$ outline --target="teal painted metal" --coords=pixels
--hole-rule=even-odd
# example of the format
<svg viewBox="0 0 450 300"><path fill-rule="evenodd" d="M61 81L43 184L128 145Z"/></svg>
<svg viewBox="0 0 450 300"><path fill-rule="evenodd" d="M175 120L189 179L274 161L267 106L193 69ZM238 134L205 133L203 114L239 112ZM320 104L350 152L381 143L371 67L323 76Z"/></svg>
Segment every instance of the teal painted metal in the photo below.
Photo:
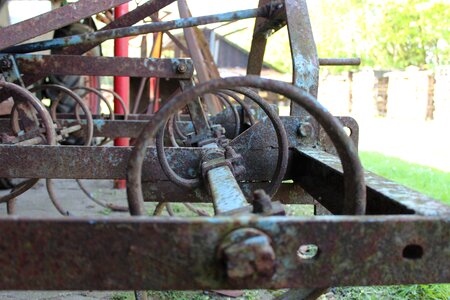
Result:
<svg viewBox="0 0 450 300"><path fill-rule="evenodd" d="M202 25L213 23L224 22L259 17L269 17L269 7L266 6L261 8L237 11L220 14L203 16L199 17L194 17L164 22L155 22L148 24L137 26L100 31L80 35L76 35L39 42L31 43L10 47L2 50L2 53L26 53L60 48L82 44L86 44L106 41L106 40L157 32L161 32L169 30Z"/></svg>
<svg viewBox="0 0 450 300"><path fill-rule="evenodd" d="M245 197L236 181L235 177L228 166L221 166L208 171L207 176L208 181L210 190L213 197L213 201L214 205L215 213L219 215L224 213L244 207L249 205Z"/></svg>

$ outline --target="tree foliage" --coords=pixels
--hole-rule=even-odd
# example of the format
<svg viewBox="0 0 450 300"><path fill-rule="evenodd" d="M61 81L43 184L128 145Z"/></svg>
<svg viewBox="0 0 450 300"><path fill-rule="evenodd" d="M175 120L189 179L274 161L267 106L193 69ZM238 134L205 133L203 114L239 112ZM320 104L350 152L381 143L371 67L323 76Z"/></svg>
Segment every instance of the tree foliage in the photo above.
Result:
<svg viewBox="0 0 450 300"><path fill-rule="evenodd" d="M427 68L450 63L450 1L446 0L337 0L333 1L321 0L317 6L312 6L311 15L320 57L361 57L365 65L380 69L404 68L411 65Z"/></svg>

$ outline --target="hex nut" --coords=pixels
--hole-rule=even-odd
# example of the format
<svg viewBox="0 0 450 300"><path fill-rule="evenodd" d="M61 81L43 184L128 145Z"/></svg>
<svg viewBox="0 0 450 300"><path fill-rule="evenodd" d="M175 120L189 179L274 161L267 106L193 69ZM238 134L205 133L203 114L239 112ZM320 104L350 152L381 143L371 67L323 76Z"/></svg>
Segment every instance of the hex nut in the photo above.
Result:
<svg viewBox="0 0 450 300"><path fill-rule="evenodd" d="M177 66L177 72L181 74L183 74L187 72L187 65L184 63L179 63Z"/></svg>
<svg viewBox="0 0 450 300"><path fill-rule="evenodd" d="M276 258L275 253L271 245L271 240L264 232L251 228L242 228L232 232L224 239L219 248L219 257L224 260L226 268L226 273L230 283L241 285L247 281L253 281L266 280L272 277L276 269Z"/></svg>
<svg viewBox="0 0 450 300"><path fill-rule="evenodd" d="M303 123L299 126L298 131L298 135L300 135L302 137L312 137L314 134L314 130L313 126L309 123Z"/></svg>

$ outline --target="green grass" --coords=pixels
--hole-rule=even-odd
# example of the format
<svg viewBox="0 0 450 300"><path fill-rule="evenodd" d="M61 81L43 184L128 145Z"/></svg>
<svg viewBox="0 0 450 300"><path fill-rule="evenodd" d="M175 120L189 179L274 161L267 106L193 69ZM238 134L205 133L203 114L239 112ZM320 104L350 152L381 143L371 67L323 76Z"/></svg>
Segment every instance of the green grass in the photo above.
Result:
<svg viewBox="0 0 450 300"><path fill-rule="evenodd" d="M385 156L383 154L372 152L361 152L360 157L364 167L368 170L386 178L390 179L445 203L450 204L450 172L446 172L433 168L412 163L407 162L397 158Z"/></svg>
<svg viewBox="0 0 450 300"><path fill-rule="evenodd" d="M445 300L450 299L450 284L437 284L435 285L421 285L399 286L362 287L340 288L335 289L336 299L378 300L384 299L389 300Z"/></svg>
<svg viewBox="0 0 450 300"><path fill-rule="evenodd" d="M372 152L361 152L360 157L363 165L366 169L379 175L404 185L445 203L450 205L450 173L439 170L429 167L407 162L397 158L385 156L383 154ZM434 285L419 285L397 286L363 287L359 287L339 288L335 289L337 299L365 299L369 300L388 299L404 299L419 300L433 299L446 300L450 299L450 284L436 284Z"/></svg>

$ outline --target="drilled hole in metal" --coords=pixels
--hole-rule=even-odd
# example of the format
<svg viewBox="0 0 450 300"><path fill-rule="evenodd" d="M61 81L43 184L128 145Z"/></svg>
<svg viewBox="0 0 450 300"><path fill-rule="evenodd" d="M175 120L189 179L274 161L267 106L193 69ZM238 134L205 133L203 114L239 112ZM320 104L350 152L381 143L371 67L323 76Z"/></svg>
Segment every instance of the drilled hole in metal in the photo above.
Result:
<svg viewBox="0 0 450 300"><path fill-rule="evenodd" d="M423 250L422 246L415 244L410 244L405 247L402 254L404 258L409 259L418 259L422 258L423 254Z"/></svg>
<svg viewBox="0 0 450 300"><path fill-rule="evenodd" d="M347 136L351 136L352 132L352 130L348 127L344 126L343 128L345 132L347 135Z"/></svg>
<svg viewBox="0 0 450 300"><path fill-rule="evenodd" d="M317 245L313 244L304 244L306 245L301 245L297 251L297 254L299 258L306 260L312 259L317 257L319 251L319 247Z"/></svg>

